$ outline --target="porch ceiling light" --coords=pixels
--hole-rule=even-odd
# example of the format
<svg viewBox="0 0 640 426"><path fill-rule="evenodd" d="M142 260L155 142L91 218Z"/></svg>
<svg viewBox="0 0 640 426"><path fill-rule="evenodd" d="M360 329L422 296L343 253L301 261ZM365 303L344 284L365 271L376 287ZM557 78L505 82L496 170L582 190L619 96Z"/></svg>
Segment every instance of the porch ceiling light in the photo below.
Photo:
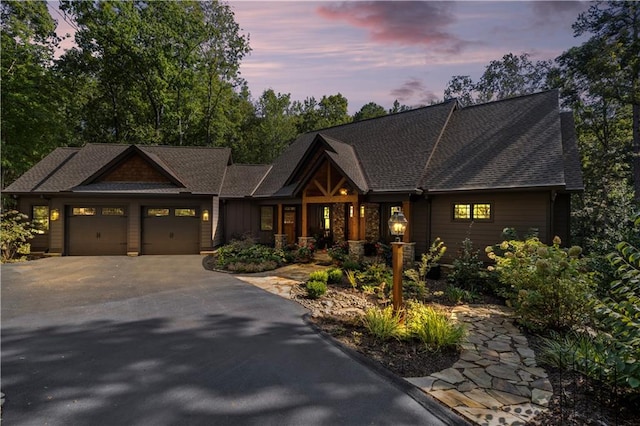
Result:
<svg viewBox="0 0 640 426"><path fill-rule="evenodd" d="M396 237L396 241L400 241L401 238L404 234L406 230L408 222L404 215L401 211L399 212L395 212L391 217L388 222L389 229L391 234Z"/></svg>
<svg viewBox="0 0 640 426"><path fill-rule="evenodd" d="M339 194L344 196L347 195L348 195L348 189L346 188L340 188L339 193Z"/></svg>

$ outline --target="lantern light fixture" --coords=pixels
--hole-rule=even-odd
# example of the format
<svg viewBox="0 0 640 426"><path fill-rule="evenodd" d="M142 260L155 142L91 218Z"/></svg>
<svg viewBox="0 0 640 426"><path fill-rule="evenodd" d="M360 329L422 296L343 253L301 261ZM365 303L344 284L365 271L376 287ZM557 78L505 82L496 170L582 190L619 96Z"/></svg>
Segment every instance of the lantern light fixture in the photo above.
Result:
<svg viewBox="0 0 640 426"><path fill-rule="evenodd" d="M396 237L396 241L400 241L406 230L408 222L402 211L394 212L394 213L391 217L388 222L389 229L391 234Z"/></svg>

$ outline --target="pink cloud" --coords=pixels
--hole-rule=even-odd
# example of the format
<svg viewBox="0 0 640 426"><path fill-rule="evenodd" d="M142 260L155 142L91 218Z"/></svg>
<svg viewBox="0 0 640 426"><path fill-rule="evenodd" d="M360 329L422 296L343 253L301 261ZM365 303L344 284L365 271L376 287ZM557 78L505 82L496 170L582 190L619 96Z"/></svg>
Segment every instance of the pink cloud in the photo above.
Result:
<svg viewBox="0 0 640 426"><path fill-rule="evenodd" d="M423 82L416 78L410 78L399 87L392 90L390 93L394 98L401 102L410 102L412 100L417 98L421 103L430 103L438 98L432 91L428 90Z"/></svg>
<svg viewBox="0 0 640 426"><path fill-rule="evenodd" d="M384 44L397 44L420 45L442 52L451 53L458 53L466 42L447 31L447 26L454 22L456 18L453 12L454 4L449 2L402 2L380 1L365 1L363 2L344 2L320 6L317 10L317 14L326 19L336 21L344 21L353 26L367 30L371 40Z"/></svg>

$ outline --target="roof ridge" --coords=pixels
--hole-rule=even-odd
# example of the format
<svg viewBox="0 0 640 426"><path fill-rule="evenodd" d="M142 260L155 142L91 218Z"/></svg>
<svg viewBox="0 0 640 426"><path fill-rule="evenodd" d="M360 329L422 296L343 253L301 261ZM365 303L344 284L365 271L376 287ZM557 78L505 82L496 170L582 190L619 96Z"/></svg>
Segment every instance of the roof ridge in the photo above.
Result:
<svg viewBox="0 0 640 426"><path fill-rule="evenodd" d="M484 106L491 105L508 101L511 101L528 97L539 96L551 93L551 92L555 92L559 93L559 89L553 88L554 89L549 89L537 92L520 95L494 100L482 103L475 104L464 106L460 105L462 109L467 109Z"/></svg>
<svg viewBox="0 0 640 426"><path fill-rule="evenodd" d="M67 164L69 160L77 155L81 148L76 148L78 149L73 149L74 153L70 155L66 158L64 160L42 179L30 190L31 193L41 186L50 178L56 173L65 165ZM54 150L49 155L53 154ZM56 148L56 150L58 149L60 148Z"/></svg>
<svg viewBox="0 0 640 426"><path fill-rule="evenodd" d="M438 136L425 165L423 172L419 179L420 179L416 186L423 184L424 179L428 172L429 166L436 150L437 149L447 127L456 108L459 104L456 100L451 109L440 131Z"/></svg>
<svg viewBox="0 0 640 426"><path fill-rule="evenodd" d="M261 185L264 180L269 174L271 170L273 167L273 165L270 165L269 168L263 175L259 181L255 186L252 191L251 190L250 196L253 197L255 193Z"/></svg>
<svg viewBox="0 0 640 426"><path fill-rule="evenodd" d="M337 128L356 124L360 123L364 123L370 121L384 119L394 117L405 114L424 110L429 108L433 108L445 105L452 102L457 100L455 98L451 98L439 103L430 105L423 106L416 108L410 109L405 111L401 111L387 114L381 116L368 118L363 120L353 121L336 125L313 130L302 133L301 135L319 133L325 130L333 129Z"/></svg>

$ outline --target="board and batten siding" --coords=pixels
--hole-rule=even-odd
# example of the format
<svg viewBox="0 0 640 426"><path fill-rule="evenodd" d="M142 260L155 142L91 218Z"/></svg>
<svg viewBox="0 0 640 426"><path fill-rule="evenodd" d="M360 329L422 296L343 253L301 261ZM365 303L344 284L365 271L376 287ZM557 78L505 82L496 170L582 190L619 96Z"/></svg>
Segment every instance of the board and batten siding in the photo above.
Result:
<svg viewBox="0 0 640 426"><path fill-rule="evenodd" d="M437 195L432 197L431 206L431 240L440 237L448 248L443 261L449 263L458 256L462 242L467 237L472 240L474 249L479 250L482 260L488 260L483 252L486 246L495 244L500 242L503 229L509 227L515 228L519 235L524 235L532 228L537 228L540 239L545 242L549 240L550 206L550 191L537 191L535 192L517 192L447 195ZM453 220L453 207L454 203L491 203L493 220L469 222Z"/></svg>
<svg viewBox="0 0 640 426"><path fill-rule="evenodd" d="M429 201L424 199L413 203L411 207L411 241L416 243L415 250L416 258L420 259L421 254L425 253L432 242L429 235L429 219L430 215L429 208Z"/></svg>
<svg viewBox="0 0 640 426"><path fill-rule="evenodd" d="M224 231L226 243L244 236L249 235L257 240L260 244L273 244L273 231L260 231L260 205L256 204L249 200L244 200L228 199L224 205Z"/></svg>

